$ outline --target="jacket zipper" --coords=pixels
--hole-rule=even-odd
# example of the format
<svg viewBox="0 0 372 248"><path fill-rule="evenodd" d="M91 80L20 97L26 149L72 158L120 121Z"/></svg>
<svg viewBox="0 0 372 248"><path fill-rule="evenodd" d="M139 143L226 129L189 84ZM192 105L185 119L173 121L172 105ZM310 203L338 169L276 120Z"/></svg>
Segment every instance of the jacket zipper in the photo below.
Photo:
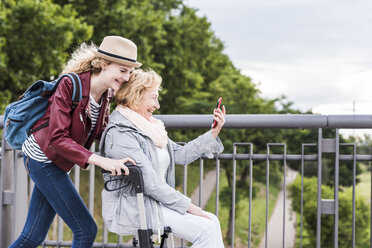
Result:
<svg viewBox="0 0 372 248"><path fill-rule="evenodd" d="M167 174L167 184L170 184L171 182L171 176L169 170L170 170L173 163L174 159L172 152L169 150L171 149L169 140L168 139L167 149L170 156L170 162L166 172ZM173 186L171 185L171 187L175 187ZM174 182L171 183L174 184Z"/></svg>
<svg viewBox="0 0 372 248"><path fill-rule="evenodd" d="M79 113L79 117L81 122L82 122L84 128L84 132L86 128L85 125L82 114L81 113L80 111Z"/></svg>

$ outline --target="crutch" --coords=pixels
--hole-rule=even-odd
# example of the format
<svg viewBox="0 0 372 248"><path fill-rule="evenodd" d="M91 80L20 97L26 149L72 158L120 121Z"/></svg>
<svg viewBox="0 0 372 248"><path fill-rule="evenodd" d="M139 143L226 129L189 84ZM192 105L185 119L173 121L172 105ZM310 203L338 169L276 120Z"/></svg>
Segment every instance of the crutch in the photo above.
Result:
<svg viewBox="0 0 372 248"><path fill-rule="evenodd" d="M134 165L127 161L125 165L128 167L130 173L127 175L128 181L134 185L137 199L140 221L140 229L138 229L139 247L142 248L153 248L153 242L151 238L152 234L153 234L152 229L148 229L147 224L145 212L143 192L144 188L142 173L140 168ZM165 227L164 232L161 236L161 241L160 248L165 247L174 248L173 234L170 227ZM110 191L115 191L121 188L110 189L107 184L113 181L122 180L120 179L113 179L105 182L104 186L105 190ZM133 237L133 246L136 247L138 241ZM102 170L103 173L110 173L112 172ZM167 246L164 246L166 238L167 240Z"/></svg>

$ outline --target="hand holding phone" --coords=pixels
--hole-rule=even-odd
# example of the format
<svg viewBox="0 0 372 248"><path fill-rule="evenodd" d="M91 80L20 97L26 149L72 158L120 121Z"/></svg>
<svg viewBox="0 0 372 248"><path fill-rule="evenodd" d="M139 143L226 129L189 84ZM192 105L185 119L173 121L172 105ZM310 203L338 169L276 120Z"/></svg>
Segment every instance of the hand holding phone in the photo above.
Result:
<svg viewBox="0 0 372 248"><path fill-rule="evenodd" d="M220 108L222 100L222 97L220 97L217 102L216 108ZM211 128L214 128L217 124L218 123L214 120L213 120Z"/></svg>

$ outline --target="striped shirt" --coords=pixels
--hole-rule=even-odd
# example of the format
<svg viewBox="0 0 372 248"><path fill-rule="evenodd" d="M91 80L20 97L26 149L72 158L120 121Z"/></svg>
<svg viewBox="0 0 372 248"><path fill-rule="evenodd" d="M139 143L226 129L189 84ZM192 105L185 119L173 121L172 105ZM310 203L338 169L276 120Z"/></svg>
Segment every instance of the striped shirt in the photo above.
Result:
<svg viewBox="0 0 372 248"><path fill-rule="evenodd" d="M46 156L43 152L40 147L37 143L32 133L25 141L22 146L22 150L24 154L25 155L36 161L46 163L53 163ZM92 130L94 130L95 126L96 126L100 111L101 107L101 104L98 104L90 94L90 102L91 118L92 126L89 135L91 134Z"/></svg>
<svg viewBox="0 0 372 248"><path fill-rule="evenodd" d="M100 111L102 103L102 100L100 104L97 103L91 95L90 96L90 104L91 118L92 126L89 134L89 136L94 129L95 127L96 126Z"/></svg>

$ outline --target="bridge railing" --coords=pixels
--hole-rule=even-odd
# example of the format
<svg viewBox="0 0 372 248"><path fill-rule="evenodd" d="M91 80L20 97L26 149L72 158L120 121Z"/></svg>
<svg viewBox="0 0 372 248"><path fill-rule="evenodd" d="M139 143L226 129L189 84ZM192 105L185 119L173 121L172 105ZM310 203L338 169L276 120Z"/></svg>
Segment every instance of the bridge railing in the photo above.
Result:
<svg viewBox="0 0 372 248"><path fill-rule="evenodd" d="M249 161L249 215L247 220L248 224L248 247L251 247L252 221L252 187L253 181L252 172L254 161L266 161L266 211L264 245L268 247L271 232L268 228L269 212L269 169L271 161L281 161L283 168L283 217L281 233L281 241L276 247L286 247L286 214L285 209L289 206L286 200L287 161L298 161L301 167L300 174L303 179L304 165L305 161L317 161L317 215L316 219L317 227L317 248L321 248L321 220L323 215L334 215L334 247L338 247L339 209L339 161L352 161L353 165L350 171L353 175L353 210L352 229L353 247L355 247L355 203L356 165L357 161L371 162L372 154L356 154L356 144L340 144L340 129L372 129L372 115L298 115L287 114L283 115L227 115L225 128L230 129L318 129L318 138L310 143L302 143L301 154L287 154L287 143L266 143L267 152L263 154L253 154L253 145L247 136L233 144L233 153L224 153L214 157L216 169L216 186L215 213L219 215L220 171L220 160L230 160L232 169L232 213L233 219L230 246L235 247L235 235L236 173L237 161L242 160ZM1 194L0 201L0 247L6 247L21 233L27 214L29 198L34 184L28 177L23 165L22 152L12 149L3 139L1 154L0 189ZM156 117L163 120L167 128L181 129L186 128L209 128L213 115L157 115ZM324 153L334 154L334 180L335 190L334 199L323 199L321 190L322 180L322 162ZM89 192L88 209L93 214L95 207L94 197L95 179L95 166L89 166ZM102 230L102 242L95 243L93 247L133 247L123 243L123 238L119 236L116 243L108 243L108 231L103 225ZM58 219L57 240L45 240L44 245L49 246L71 246L71 241L63 240L63 221ZM202 181L203 177L203 162L208 158L201 158L199 164L200 168L199 175L199 205L203 197ZM76 165L73 171L73 180L78 191L80 187L80 168ZM323 129L335 129L335 138L323 138ZM353 153L348 155L340 154L341 146L353 146ZM183 176L183 192L187 192L187 166L185 166ZM304 149L310 146L316 147L318 154L306 155ZM282 147L283 154L271 154L270 150L277 146ZM302 242L303 211L303 199L301 199L301 238ZM237 148L243 146L247 147L248 153L238 153ZM300 194L303 198L303 183ZM0 122L1 128L3 119L1 115Z"/></svg>

